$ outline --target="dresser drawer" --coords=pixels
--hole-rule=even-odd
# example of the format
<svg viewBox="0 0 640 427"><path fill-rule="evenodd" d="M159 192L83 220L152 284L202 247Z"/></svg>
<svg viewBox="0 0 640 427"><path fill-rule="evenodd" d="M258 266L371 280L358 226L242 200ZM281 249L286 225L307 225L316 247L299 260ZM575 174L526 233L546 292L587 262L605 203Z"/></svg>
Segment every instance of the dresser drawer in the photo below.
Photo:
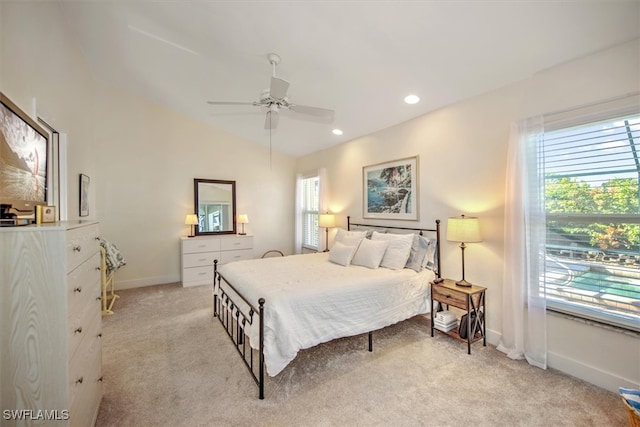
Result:
<svg viewBox="0 0 640 427"><path fill-rule="evenodd" d="M69 368L69 386L70 416L71 426L84 426L91 425L102 391L101 357L102 341L100 334L100 320L90 326L90 333L83 342L79 350L71 360Z"/></svg>
<svg viewBox="0 0 640 427"><path fill-rule="evenodd" d="M183 271L183 285L190 282L204 282L208 283L213 284L213 274L214 270L213 265L209 267L201 267L185 268Z"/></svg>
<svg viewBox="0 0 640 427"><path fill-rule="evenodd" d="M83 311L85 306L94 300L99 295L100 289L99 280L100 282L100 256L98 252L88 260L83 263L78 267L68 274L67 288L68 316L70 319L74 316Z"/></svg>
<svg viewBox="0 0 640 427"><path fill-rule="evenodd" d="M99 251L99 231L97 225L89 225L89 226L74 228L67 231L66 249L67 271L68 273Z"/></svg>
<svg viewBox="0 0 640 427"><path fill-rule="evenodd" d="M220 254L220 264L224 264L235 261L245 260L253 258L253 252L250 248L245 250L241 250L223 251Z"/></svg>
<svg viewBox="0 0 640 427"><path fill-rule="evenodd" d="M183 257L183 268L197 267L206 266L213 266L214 259L220 259L220 252L202 252L204 253L185 254Z"/></svg>
<svg viewBox="0 0 640 427"><path fill-rule="evenodd" d="M69 314L68 331L68 353L70 358L73 358L83 344L84 339L92 340L100 332L101 326L101 305L98 299L99 293L99 287L97 291L90 292L91 297L89 298L87 303L80 312L73 314Z"/></svg>
<svg viewBox="0 0 640 427"><path fill-rule="evenodd" d="M253 241L252 237L233 237L229 238L225 238L221 239L221 250L224 251L244 249L251 249L253 246Z"/></svg>
<svg viewBox="0 0 640 427"><path fill-rule="evenodd" d="M220 250L220 239L196 238L191 238L193 239L183 240L183 253L215 252Z"/></svg>

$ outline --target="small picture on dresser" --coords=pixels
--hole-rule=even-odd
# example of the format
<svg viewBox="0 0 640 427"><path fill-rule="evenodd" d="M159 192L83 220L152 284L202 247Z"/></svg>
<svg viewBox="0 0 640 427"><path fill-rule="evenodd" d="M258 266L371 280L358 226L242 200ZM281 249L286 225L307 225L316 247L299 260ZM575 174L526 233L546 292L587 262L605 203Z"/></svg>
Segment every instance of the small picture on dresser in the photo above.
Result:
<svg viewBox="0 0 640 427"><path fill-rule="evenodd" d="M89 215L89 188L90 178L86 175L80 173L79 184L79 217L85 217Z"/></svg>

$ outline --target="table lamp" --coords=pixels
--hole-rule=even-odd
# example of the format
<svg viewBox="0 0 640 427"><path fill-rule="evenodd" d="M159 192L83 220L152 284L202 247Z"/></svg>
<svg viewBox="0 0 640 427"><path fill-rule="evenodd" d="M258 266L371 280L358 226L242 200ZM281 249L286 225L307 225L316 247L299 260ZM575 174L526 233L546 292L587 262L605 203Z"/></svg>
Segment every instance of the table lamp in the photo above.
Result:
<svg viewBox="0 0 640 427"><path fill-rule="evenodd" d="M319 227L325 228L326 237L325 248L324 252L329 251L328 246L328 229L335 227L335 214L326 213L321 215L320 213L318 223Z"/></svg>
<svg viewBox="0 0 640 427"><path fill-rule="evenodd" d="M447 241L461 242L460 246L462 254L462 279L455 283L459 286L469 287L472 285L465 280L465 272L464 251L466 247L465 243L481 242L481 239L478 218L461 216L459 217L449 218L447 224Z"/></svg>
<svg viewBox="0 0 640 427"><path fill-rule="evenodd" d="M194 228L198 223L198 219L196 214L189 214L186 216L185 223L186 225L190 225L191 227L191 234L187 237L193 237L195 236L194 232Z"/></svg>
<svg viewBox="0 0 640 427"><path fill-rule="evenodd" d="M237 218L237 223L242 225L242 231L237 234L241 235L246 235L244 225L249 222L248 219L248 215L246 214L239 214Z"/></svg>

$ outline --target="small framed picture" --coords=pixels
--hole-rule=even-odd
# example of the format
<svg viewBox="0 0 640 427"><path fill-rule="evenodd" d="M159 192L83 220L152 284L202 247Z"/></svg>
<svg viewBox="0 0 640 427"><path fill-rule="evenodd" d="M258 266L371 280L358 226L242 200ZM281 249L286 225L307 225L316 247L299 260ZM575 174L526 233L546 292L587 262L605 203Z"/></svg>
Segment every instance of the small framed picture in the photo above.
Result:
<svg viewBox="0 0 640 427"><path fill-rule="evenodd" d="M56 206L46 206L38 205L36 208L36 224L45 223L52 223L57 221L56 213Z"/></svg>
<svg viewBox="0 0 640 427"><path fill-rule="evenodd" d="M79 180L79 216L84 217L89 215L89 188L90 178L86 175L80 173Z"/></svg>

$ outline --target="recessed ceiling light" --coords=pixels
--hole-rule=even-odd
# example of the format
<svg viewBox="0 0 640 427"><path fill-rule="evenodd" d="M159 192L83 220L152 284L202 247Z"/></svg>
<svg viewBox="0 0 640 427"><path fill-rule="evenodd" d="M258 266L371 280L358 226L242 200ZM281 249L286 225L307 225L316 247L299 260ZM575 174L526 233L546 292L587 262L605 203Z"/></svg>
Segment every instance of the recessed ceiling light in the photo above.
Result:
<svg viewBox="0 0 640 427"><path fill-rule="evenodd" d="M404 98L405 103L410 104L415 104L419 102L420 100L420 98L416 95L410 94L412 95L409 95Z"/></svg>
<svg viewBox="0 0 640 427"><path fill-rule="evenodd" d="M332 133L336 135L342 135L343 133L343 131L339 129L333 129Z"/></svg>

